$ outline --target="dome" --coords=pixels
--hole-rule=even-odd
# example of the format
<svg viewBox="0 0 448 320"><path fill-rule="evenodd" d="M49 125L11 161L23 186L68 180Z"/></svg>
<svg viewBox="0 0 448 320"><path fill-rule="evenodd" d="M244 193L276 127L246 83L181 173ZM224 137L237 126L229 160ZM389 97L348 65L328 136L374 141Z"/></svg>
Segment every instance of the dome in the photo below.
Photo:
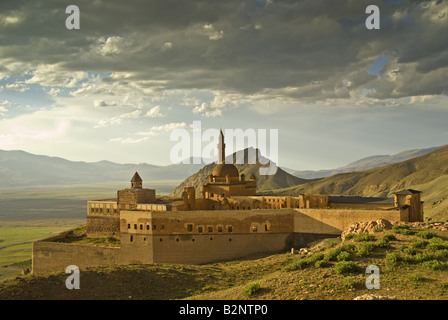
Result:
<svg viewBox="0 0 448 320"><path fill-rule="evenodd" d="M217 164L214 169L212 174L215 176L224 177L228 175L231 177L234 177L239 178L239 173L235 165L231 164Z"/></svg>

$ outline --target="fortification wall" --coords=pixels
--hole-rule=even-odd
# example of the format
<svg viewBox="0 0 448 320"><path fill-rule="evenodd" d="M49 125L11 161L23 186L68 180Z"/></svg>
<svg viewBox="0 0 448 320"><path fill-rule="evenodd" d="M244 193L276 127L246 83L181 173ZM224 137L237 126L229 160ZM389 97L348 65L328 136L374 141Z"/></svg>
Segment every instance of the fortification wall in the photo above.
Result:
<svg viewBox="0 0 448 320"><path fill-rule="evenodd" d="M154 236L152 244L153 246L153 263L160 263L197 264L201 264L228 260L245 257L258 253L271 253L290 250L291 234L283 233L268 233L263 234L231 234L221 235L217 234L211 235L198 234L194 235L189 235L185 234L181 235Z"/></svg>
<svg viewBox="0 0 448 320"><path fill-rule="evenodd" d="M101 237L110 236L118 238L120 237L120 217L104 216L86 216L86 230L87 236L92 237Z"/></svg>
<svg viewBox="0 0 448 320"><path fill-rule="evenodd" d="M81 268L85 267L118 264L123 264L120 248L113 248L74 244L51 242L44 240L33 242L32 255L32 272L36 273L60 270L65 272L65 268L70 265L75 265Z"/></svg>
<svg viewBox="0 0 448 320"><path fill-rule="evenodd" d="M363 222L381 219L385 219L391 222L406 221L406 216L407 211L383 210L353 210L331 209L292 209L294 212L294 232L299 233L331 234L340 235L343 230L347 228L352 224L356 222Z"/></svg>

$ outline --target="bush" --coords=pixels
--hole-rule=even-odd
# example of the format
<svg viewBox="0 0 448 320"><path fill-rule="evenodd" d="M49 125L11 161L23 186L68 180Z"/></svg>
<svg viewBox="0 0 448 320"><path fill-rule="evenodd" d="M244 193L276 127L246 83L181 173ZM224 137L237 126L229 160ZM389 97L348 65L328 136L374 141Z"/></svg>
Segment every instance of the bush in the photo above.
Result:
<svg viewBox="0 0 448 320"><path fill-rule="evenodd" d="M356 262L352 261L339 261L334 267L335 272L339 274L354 273L356 273L360 272L360 267Z"/></svg>
<svg viewBox="0 0 448 320"><path fill-rule="evenodd" d="M411 244L412 247L415 248L423 248L427 247L427 246L429 242L426 240L414 240Z"/></svg>
<svg viewBox="0 0 448 320"><path fill-rule="evenodd" d="M405 224L401 224L397 225L393 225L392 227L392 230L396 231L399 230L409 230L410 228L410 226Z"/></svg>
<svg viewBox="0 0 448 320"><path fill-rule="evenodd" d="M356 235L354 238L355 241L360 242L368 241L372 241L376 240L376 237L373 235L365 233L363 233Z"/></svg>
<svg viewBox="0 0 448 320"><path fill-rule="evenodd" d="M341 252L337 257L337 260L340 261L347 261L351 260L351 254L349 252L345 251Z"/></svg>
<svg viewBox="0 0 448 320"><path fill-rule="evenodd" d="M331 264L326 260L319 260L315 262L315 267L318 268L324 268L329 266Z"/></svg>
<svg viewBox="0 0 448 320"><path fill-rule="evenodd" d="M389 240L388 240L384 238L380 238L376 243L377 246L381 248L388 248L390 247L390 243Z"/></svg>
<svg viewBox="0 0 448 320"><path fill-rule="evenodd" d="M391 253L387 253L385 257L386 269L390 271L395 269L397 265L400 260L400 256L396 253L395 252Z"/></svg>
<svg viewBox="0 0 448 320"><path fill-rule="evenodd" d="M316 262L316 261L323 260L325 256L323 253L316 253L306 258L305 260L309 262L308 263L312 264Z"/></svg>
<svg viewBox="0 0 448 320"><path fill-rule="evenodd" d="M433 270L447 270L448 268L448 262L441 261L437 260L430 260L422 263L424 266L429 268Z"/></svg>
<svg viewBox="0 0 448 320"><path fill-rule="evenodd" d="M390 233L386 234L385 234L380 238L388 241L393 241L397 240L394 234Z"/></svg>
<svg viewBox="0 0 448 320"><path fill-rule="evenodd" d="M365 257L369 256L371 252L375 249L376 245L374 243L368 242L362 242L357 249L356 254L357 255L361 257Z"/></svg>
<svg viewBox="0 0 448 320"><path fill-rule="evenodd" d="M438 237L432 237L430 240L429 244L426 247L428 250L435 251L439 250L448 249L448 242Z"/></svg>
<svg viewBox="0 0 448 320"><path fill-rule="evenodd" d="M306 268L308 266L309 262L305 259L298 259L289 265L283 268L284 271L289 271L302 270Z"/></svg>
<svg viewBox="0 0 448 320"><path fill-rule="evenodd" d="M354 276L346 276L348 277L344 277L343 282L343 287L347 289L355 289L356 287L360 287L361 285L360 281Z"/></svg>
<svg viewBox="0 0 448 320"><path fill-rule="evenodd" d="M410 235L414 234L414 231L410 229L410 226L408 225L402 224L404 225L396 225L392 226L392 230L396 233L406 235Z"/></svg>
<svg viewBox="0 0 448 320"><path fill-rule="evenodd" d="M252 296L259 292L260 288L260 285L258 283L254 283L246 286L243 291L242 294L246 296Z"/></svg>
<svg viewBox="0 0 448 320"><path fill-rule="evenodd" d="M343 251L350 252L354 252L356 251L356 247L355 245L351 243L346 243L348 244L344 244L340 246L341 253Z"/></svg>
<svg viewBox="0 0 448 320"><path fill-rule="evenodd" d="M345 240L349 240L354 238L355 236L355 234L351 233L346 235L345 236Z"/></svg>
<svg viewBox="0 0 448 320"><path fill-rule="evenodd" d="M416 235L424 239L430 239L436 236L437 235L433 232L429 231L424 230L426 231L420 231L416 233Z"/></svg>
<svg viewBox="0 0 448 320"><path fill-rule="evenodd" d="M424 280L425 278L424 276L418 273L414 273L409 275L408 276L407 278L411 281L414 282L420 282Z"/></svg>
<svg viewBox="0 0 448 320"><path fill-rule="evenodd" d="M404 253L410 255L415 255L417 254L417 250L414 247L410 246L409 247L405 247L403 250Z"/></svg>

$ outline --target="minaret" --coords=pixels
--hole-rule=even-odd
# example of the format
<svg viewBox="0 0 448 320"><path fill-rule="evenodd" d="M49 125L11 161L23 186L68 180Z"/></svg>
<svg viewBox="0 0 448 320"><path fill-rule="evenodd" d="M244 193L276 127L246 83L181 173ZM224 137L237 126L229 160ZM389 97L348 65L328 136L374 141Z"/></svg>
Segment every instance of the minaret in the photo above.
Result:
<svg viewBox="0 0 448 320"><path fill-rule="evenodd" d="M217 144L218 152L218 160L217 164L224 164L225 162L225 149L224 136L222 130L220 130L219 137L218 136L219 143Z"/></svg>

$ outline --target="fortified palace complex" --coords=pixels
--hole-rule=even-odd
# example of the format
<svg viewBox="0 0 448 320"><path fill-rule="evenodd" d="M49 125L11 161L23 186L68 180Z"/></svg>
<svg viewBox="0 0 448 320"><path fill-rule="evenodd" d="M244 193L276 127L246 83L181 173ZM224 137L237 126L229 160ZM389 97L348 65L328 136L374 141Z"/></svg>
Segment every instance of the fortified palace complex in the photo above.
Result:
<svg viewBox="0 0 448 320"><path fill-rule="evenodd" d="M143 188L143 181L137 172L132 178L130 188L118 191L116 200L87 201L86 237L113 237L120 240L120 246L116 247L60 242L68 233L34 242L32 262L34 273L55 270L63 270L70 265L81 267L105 265L166 263L187 264L202 264L244 257L257 253L274 253L307 246L310 242L324 238L341 236L342 231L354 223L383 219L393 222L406 222L423 221L423 209L419 191L408 189L394 193L394 198L383 198L351 196L312 195L282 196L262 196L256 194L256 178L253 174L247 179L233 164L225 163L225 148L224 137L221 130L219 137L217 164L204 187L201 195L196 196L194 187L185 188L182 199L168 200L157 198L155 190Z"/></svg>

